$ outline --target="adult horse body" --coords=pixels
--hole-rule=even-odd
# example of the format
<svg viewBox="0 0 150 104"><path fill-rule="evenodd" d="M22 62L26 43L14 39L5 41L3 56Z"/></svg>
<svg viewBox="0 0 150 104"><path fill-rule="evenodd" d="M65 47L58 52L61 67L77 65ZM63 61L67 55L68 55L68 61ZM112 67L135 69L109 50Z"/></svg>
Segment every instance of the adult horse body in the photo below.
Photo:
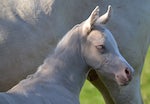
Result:
<svg viewBox="0 0 150 104"><path fill-rule="evenodd" d="M133 70L132 68L125 60L121 55L119 51L115 40L112 35L107 28L103 27L100 23L106 22L105 20L109 18L109 15L104 18L99 17L99 9L97 6L93 11L88 19L82 23L76 26L64 36L57 46L53 54L48 57L44 62L44 64L40 66L36 73L32 75L26 79L22 81L6 93L0 93L0 103L3 104L61 104L79 104L79 97L80 91L85 80L89 70L92 68L99 74L105 75L106 79L116 82L120 85L126 85L131 79L132 74ZM110 14L111 8L109 7L106 14Z"/></svg>
<svg viewBox="0 0 150 104"><path fill-rule="evenodd" d="M137 0L131 2L130 0L123 1L117 0L112 1L110 0L105 1L101 0L62 0L35 0L30 1L22 0L1 0L0 7L0 70L0 90L2 91L7 90L30 73L34 72L36 68L40 65L46 56L49 50L52 50L55 45L57 40L71 27L79 21L80 21L87 17L89 11L97 5L101 5L99 6L102 7L101 12L110 3L113 7L114 13L108 26L114 35L117 41L122 54L132 66L136 69L134 77L131 83L127 86L120 89L116 87L107 87L110 85L106 81L102 81L108 86L96 85L102 92L107 103L113 104L113 102L109 102L109 100L113 101L114 100L116 104L142 104L141 96L140 91L140 78L142 67L144 62L145 54L149 45L150 39L149 31L150 23L150 15L149 10L150 6L150 1L146 0L143 1ZM101 82L101 80L94 80L93 83L97 84ZM100 89L102 86L103 90Z"/></svg>

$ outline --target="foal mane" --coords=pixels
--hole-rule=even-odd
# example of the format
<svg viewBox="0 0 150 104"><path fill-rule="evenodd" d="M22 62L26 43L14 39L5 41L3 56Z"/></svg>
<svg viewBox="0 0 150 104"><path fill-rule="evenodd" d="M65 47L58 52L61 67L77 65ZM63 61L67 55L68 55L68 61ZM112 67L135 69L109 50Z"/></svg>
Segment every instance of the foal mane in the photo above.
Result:
<svg viewBox="0 0 150 104"><path fill-rule="evenodd" d="M75 25L70 31L68 31L58 43L56 47L54 52L56 53L60 53L61 52L70 44L74 41L76 41L75 38L76 37L78 37L80 24ZM74 45L74 47L75 47L75 46Z"/></svg>

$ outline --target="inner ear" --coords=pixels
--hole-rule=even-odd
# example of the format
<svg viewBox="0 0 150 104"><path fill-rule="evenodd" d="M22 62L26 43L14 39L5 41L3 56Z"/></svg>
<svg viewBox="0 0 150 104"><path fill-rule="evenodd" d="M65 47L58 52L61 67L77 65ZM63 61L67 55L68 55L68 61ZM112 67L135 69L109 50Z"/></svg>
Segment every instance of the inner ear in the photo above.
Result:
<svg viewBox="0 0 150 104"><path fill-rule="evenodd" d="M112 8L111 5L109 5L107 10L106 13L99 17L99 18L96 22L96 24L106 24L109 20L111 17L112 12Z"/></svg>
<svg viewBox="0 0 150 104"><path fill-rule="evenodd" d="M84 22L83 29L83 33L86 34L87 34L91 31L92 27L97 19L99 18L99 6L97 6L92 12L88 19Z"/></svg>

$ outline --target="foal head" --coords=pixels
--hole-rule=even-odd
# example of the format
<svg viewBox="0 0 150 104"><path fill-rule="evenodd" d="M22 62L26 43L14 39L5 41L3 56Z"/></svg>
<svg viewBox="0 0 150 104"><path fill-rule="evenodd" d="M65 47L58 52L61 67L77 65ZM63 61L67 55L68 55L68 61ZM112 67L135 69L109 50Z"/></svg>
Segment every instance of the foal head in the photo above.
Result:
<svg viewBox="0 0 150 104"><path fill-rule="evenodd" d="M88 19L81 24L79 31L81 38L81 55L86 63L89 67L94 69L100 76L106 79L115 81L118 85L127 85L132 78L133 72L134 71L133 69L127 62L120 53L116 42L112 34L107 28L103 26L109 19L111 15L111 6L108 6L108 8L107 12L103 15L99 17L99 7L96 7L91 14Z"/></svg>

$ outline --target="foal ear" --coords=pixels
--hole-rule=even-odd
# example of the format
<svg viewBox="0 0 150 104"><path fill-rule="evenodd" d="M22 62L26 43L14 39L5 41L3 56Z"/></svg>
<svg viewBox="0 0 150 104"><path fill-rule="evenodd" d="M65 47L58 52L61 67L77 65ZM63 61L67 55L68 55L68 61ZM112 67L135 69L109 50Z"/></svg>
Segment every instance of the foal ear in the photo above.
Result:
<svg viewBox="0 0 150 104"><path fill-rule="evenodd" d="M111 5L109 5L106 13L99 17L99 19L95 22L97 23L98 22L100 24L106 24L109 20L110 19L112 10Z"/></svg>
<svg viewBox="0 0 150 104"><path fill-rule="evenodd" d="M83 26L83 31L86 35L87 34L91 31L92 27L97 19L99 18L99 6L95 6L97 7L94 9L89 17L85 22Z"/></svg>

